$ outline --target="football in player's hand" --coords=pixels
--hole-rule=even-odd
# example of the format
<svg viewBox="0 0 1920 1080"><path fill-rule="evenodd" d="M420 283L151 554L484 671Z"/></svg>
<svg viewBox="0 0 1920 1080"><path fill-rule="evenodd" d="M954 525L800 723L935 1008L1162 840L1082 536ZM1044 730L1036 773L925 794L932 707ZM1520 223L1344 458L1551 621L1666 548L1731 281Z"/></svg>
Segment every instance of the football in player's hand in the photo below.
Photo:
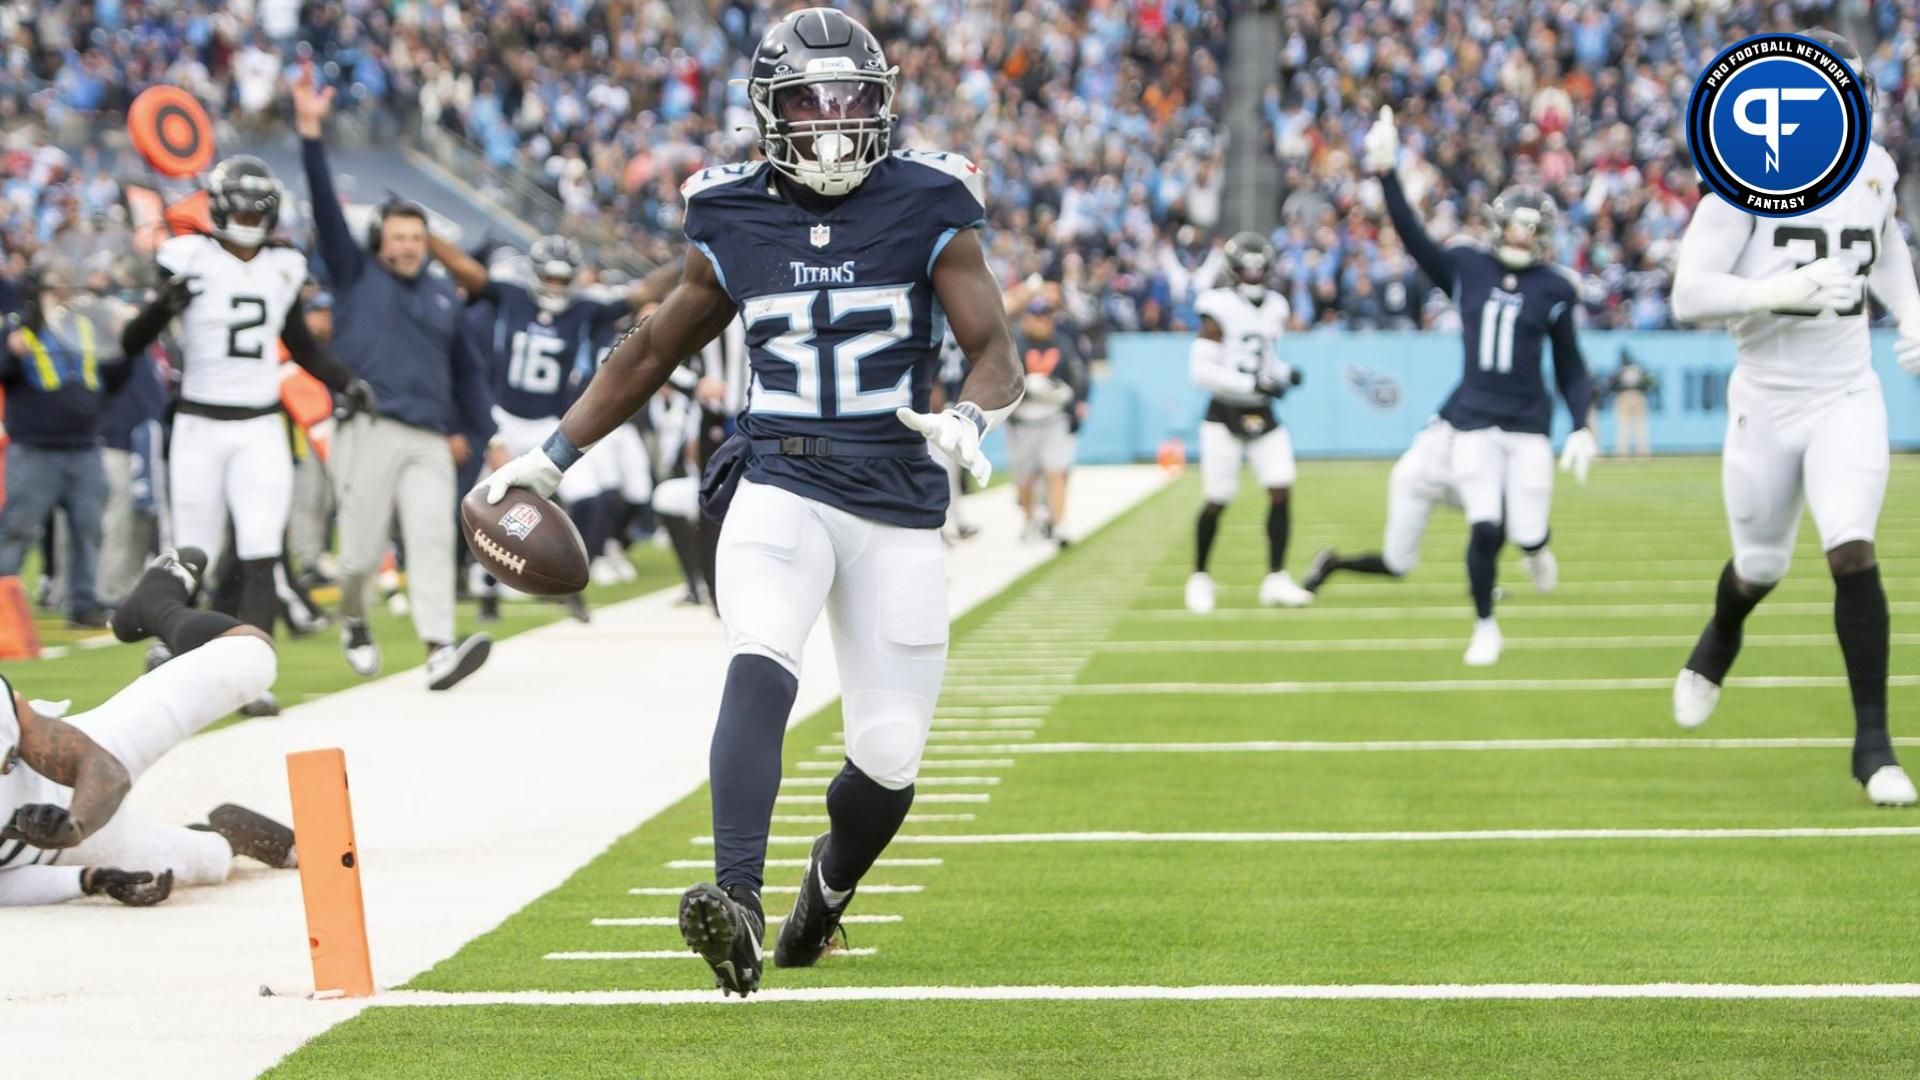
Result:
<svg viewBox="0 0 1920 1080"><path fill-rule="evenodd" d="M524 488L509 488L499 503L487 505L483 484L463 498L460 509L464 539L481 566L501 582L524 593L543 596L567 595L580 591L588 584L589 560L581 535L566 513L554 503Z"/></svg>

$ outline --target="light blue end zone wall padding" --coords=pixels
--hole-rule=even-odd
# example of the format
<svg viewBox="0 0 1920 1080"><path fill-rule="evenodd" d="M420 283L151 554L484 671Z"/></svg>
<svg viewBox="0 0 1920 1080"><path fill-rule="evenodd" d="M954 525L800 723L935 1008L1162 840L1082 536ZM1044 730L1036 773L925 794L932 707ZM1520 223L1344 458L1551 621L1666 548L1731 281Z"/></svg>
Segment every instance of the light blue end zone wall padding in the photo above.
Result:
<svg viewBox="0 0 1920 1080"><path fill-rule="evenodd" d="M1315 332L1287 335L1281 342L1281 356L1304 372L1305 383L1280 403L1280 414L1301 457L1397 457L1457 383L1463 362L1457 332ZM1087 464L1151 461L1167 438L1184 439L1191 459L1206 396L1189 382L1187 354L1191 336L1179 334L1121 334L1108 339L1109 368L1092 386L1089 419L1080 432L1078 460ZM1655 452L1718 452L1726 423L1726 381L1734 365L1735 347L1728 333L1703 331L1592 331L1581 334L1581 347L1598 384L1630 353L1656 377L1658 387L1649 407L1650 432ZM1920 449L1920 381L1902 372L1893 360L1893 331L1874 333L1874 361L1886 394L1892 440L1896 448ZM1611 449L1614 437L1613 411L1600 411L1598 431L1603 449ZM1555 391L1555 445L1568 428L1568 416ZM987 447L997 466L1005 466L1003 434L996 432Z"/></svg>

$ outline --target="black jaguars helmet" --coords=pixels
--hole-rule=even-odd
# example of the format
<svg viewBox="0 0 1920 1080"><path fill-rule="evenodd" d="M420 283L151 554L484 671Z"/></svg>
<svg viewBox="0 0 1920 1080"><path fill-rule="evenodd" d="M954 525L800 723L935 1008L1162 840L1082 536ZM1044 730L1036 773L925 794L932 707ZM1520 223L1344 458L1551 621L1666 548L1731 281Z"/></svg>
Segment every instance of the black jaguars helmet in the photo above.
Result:
<svg viewBox="0 0 1920 1080"><path fill-rule="evenodd" d="M532 244L529 254L534 276L533 293L537 303L543 311L556 315L570 304L572 287L584 260L582 249L576 241L563 235L554 234L541 237Z"/></svg>
<svg viewBox="0 0 1920 1080"><path fill-rule="evenodd" d="M876 38L863 25L834 8L814 7L792 13L770 27L754 51L748 88L759 131L759 146L769 163L784 176L822 195L838 197L853 191L888 154L897 69L888 63Z"/></svg>
<svg viewBox="0 0 1920 1080"><path fill-rule="evenodd" d="M1223 251L1226 264L1234 279L1234 287L1248 298L1257 300L1265 295L1269 276L1275 260L1275 251L1269 240L1257 232L1243 231L1229 239Z"/></svg>
<svg viewBox="0 0 1920 1080"><path fill-rule="evenodd" d="M1870 109L1878 106L1876 81L1864 65L1864 57L1854 44L1846 37L1834 31L1823 28L1812 28L1800 32L1801 36L1810 38L1826 46L1843 59L1859 79Z"/></svg>
<svg viewBox="0 0 1920 1080"><path fill-rule="evenodd" d="M209 215L215 236L245 248L257 248L264 244L276 226L280 207L284 199L284 190L267 165L259 158L249 155L234 155L218 163L209 175L207 185Z"/></svg>
<svg viewBox="0 0 1920 1080"><path fill-rule="evenodd" d="M1489 216L1495 232L1495 252L1504 266L1516 270L1547 261L1551 257L1553 237L1558 211L1556 202L1540 189L1527 185L1514 185L1498 194L1489 207Z"/></svg>

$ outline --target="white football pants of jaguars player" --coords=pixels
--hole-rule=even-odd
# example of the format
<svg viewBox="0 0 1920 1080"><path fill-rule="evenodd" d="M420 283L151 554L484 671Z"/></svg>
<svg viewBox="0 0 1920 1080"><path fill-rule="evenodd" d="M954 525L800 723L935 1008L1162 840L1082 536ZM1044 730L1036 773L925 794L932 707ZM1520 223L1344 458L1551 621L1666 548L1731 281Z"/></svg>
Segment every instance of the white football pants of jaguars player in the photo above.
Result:
<svg viewBox="0 0 1920 1080"><path fill-rule="evenodd" d="M938 529L915 529L875 522L776 487L742 480L723 522L717 554L718 605L732 655L753 654L770 658L798 678L805 641L824 607L828 615L841 682L843 724L847 757L877 784L898 791L916 779L944 673L949 632L943 543Z"/></svg>
<svg viewBox="0 0 1920 1080"><path fill-rule="evenodd" d="M1842 391L1816 397L1770 395L1752 386L1737 367L1729 383L1729 417L1723 455L1723 495L1733 541L1735 574L1751 584L1771 584L1783 579L1789 567L1804 504L1811 509L1824 551L1848 542L1873 539L1888 480L1890 464L1887 412L1880 381L1870 369Z"/></svg>
<svg viewBox="0 0 1920 1080"><path fill-rule="evenodd" d="M1240 472L1243 462L1250 465L1257 481L1266 489L1291 487L1296 479L1297 469L1288 428L1278 425L1261 437L1250 440L1239 437L1225 424L1203 420L1199 429L1200 460L1204 499L1209 503L1224 505L1232 500L1240 485Z"/></svg>
<svg viewBox="0 0 1920 1080"><path fill-rule="evenodd" d="M236 634L217 638L140 677L100 706L67 719L123 764L134 783L167 752L214 721L262 695L274 682L278 664L273 646L257 636ZM174 872L176 887L218 884L227 878L234 851L220 834L159 823L123 808L95 833L73 848L47 852L26 849L8 867L0 868L0 906L32 904L73 895L72 873L88 866L108 866L130 871ZM42 792L26 796L26 801L68 803L73 789L42 780ZM0 806L8 817L18 807Z"/></svg>
<svg viewBox="0 0 1920 1080"><path fill-rule="evenodd" d="M1403 577L1418 565L1421 544L1432 512L1437 505L1461 506L1461 500L1453 482L1451 455L1455 429L1437 418L1423 429L1391 469L1387 519L1383 537L1382 560L1393 574Z"/></svg>
<svg viewBox="0 0 1920 1080"><path fill-rule="evenodd" d="M235 554L241 561L280 557L292 505L294 474L291 445L284 417L277 413L243 420L225 420L183 413L176 415L169 452L170 496L173 541L176 545L198 547L214 559L225 549L226 525L232 517Z"/></svg>
<svg viewBox="0 0 1920 1080"><path fill-rule="evenodd" d="M589 475L597 493L619 492L623 501L638 505L648 503L653 491L651 463L644 440L631 424L621 424L584 454L580 470L569 470L568 476L577 471Z"/></svg>
<svg viewBox="0 0 1920 1080"><path fill-rule="evenodd" d="M1546 542L1548 535L1555 461L1551 442L1547 435L1510 432L1495 427L1453 433L1450 458L1453 474L1468 524L1505 522L1506 539L1524 550L1536 549Z"/></svg>

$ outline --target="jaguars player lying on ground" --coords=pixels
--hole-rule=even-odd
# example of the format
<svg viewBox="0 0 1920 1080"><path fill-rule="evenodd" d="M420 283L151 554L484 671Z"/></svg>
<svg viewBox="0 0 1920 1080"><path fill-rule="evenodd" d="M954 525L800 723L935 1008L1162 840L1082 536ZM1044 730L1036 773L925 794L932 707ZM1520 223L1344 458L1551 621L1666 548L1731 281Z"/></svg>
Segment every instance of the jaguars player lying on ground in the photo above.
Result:
<svg viewBox="0 0 1920 1080"><path fill-rule="evenodd" d="M298 296L308 277L305 255L272 239L285 191L260 159L240 154L221 161L209 175L206 187L213 233L173 237L162 244L156 258L164 279L156 296L123 328L121 345L129 357L142 354L176 318L180 321L180 393L169 446L173 535L180 544L216 554L224 548L230 519L240 578L236 616L271 635L279 608L275 575L291 510L294 477L281 394L281 342L295 361L358 410L374 407L372 390L317 342L308 328ZM279 712L269 691L246 707L251 716Z"/></svg>
<svg viewBox="0 0 1920 1080"><path fill-rule="evenodd" d="M889 151L896 73L867 29L835 9L811 7L771 26L755 51L748 88L765 160L707 169L685 183L687 252L682 280L653 315L623 337L549 442L505 465L486 486L490 502L517 485L549 495L584 451L639 409L677 366L740 315L747 333L752 383L737 435L708 463L707 506L725 515L718 551L719 606L732 654L710 758L717 877L684 893L679 920L684 939L708 962L722 991L745 995L759 986L764 920L759 893L786 729L806 637L824 607L829 615L840 672L847 761L827 791L830 831L818 838L774 955L779 966L810 966L826 951L855 888L905 819L944 671L948 629L941 529L949 498L946 476L927 446L958 460L982 483L992 472L979 440L1019 402L1023 383L997 282L986 263L978 231L985 220L978 170L957 154ZM957 402L928 414L944 312L972 367Z"/></svg>
<svg viewBox="0 0 1920 1080"><path fill-rule="evenodd" d="M1856 724L1851 773L1875 804L1906 807L1916 802L1916 788L1896 760L1888 733L1886 685L1889 660L1889 614L1873 541L1890 468L1886 405L1873 367L1865 289L1869 288L1899 324L1898 362L1910 373L1920 373L1920 288L1895 213L1896 169L1887 149L1872 143L1858 174L1838 197L1818 209L1786 219L1750 215L1711 193L1702 198L1682 239L1671 298L1676 318L1689 322L1726 322L1737 343L1737 362L1728 387L1729 418L1723 453L1723 494L1734 554L1719 576L1713 614L1674 684L1675 721L1691 729L1708 720L1741 646L1743 621L1788 571L1803 508L1809 504L1835 585L1834 624L1848 674ZM1805 33L1825 42L1860 69L1858 52L1840 35L1814 29Z"/></svg>
<svg viewBox="0 0 1920 1080"><path fill-rule="evenodd" d="M1548 592L1557 578L1557 565L1547 548L1554 458L1548 434L1553 405L1543 374L1544 345L1551 340L1555 380L1573 420L1560 465L1583 483L1598 449L1589 427L1591 384L1574 329L1579 287L1572 271L1549 261L1556 208L1550 197L1535 189L1517 186L1500 193L1490 208L1497 243L1492 251L1465 242L1441 246L1428 235L1409 204L1395 174L1399 145L1391 109L1384 107L1365 139L1365 166L1380 177L1389 214L1404 246L1430 280L1449 294L1463 322L1464 375L1438 415L1453 428L1450 462L1471 531L1466 563L1477 620L1463 662L1480 667L1498 662L1503 642L1494 614L1496 558L1505 537L1519 545L1536 586Z"/></svg>
<svg viewBox="0 0 1920 1080"><path fill-rule="evenodd" d="M1195 569L1186 586L1186 607L1197 615L1213 611L1216 587L1207 570L1220 516L1239 488L1242 463L1248 463L1269 497L1266 525L1269 570L1257 594L1262 606L1300 606L1311 602L1311 594L1294 583L1284 568L1290 530L1290 493L1297 471L1289 434L1274 412L1274 403L1302 381L1301 373L1278 357L1277 342L1285 330L1290 308L1286 298L1266 285L1275 256L1271 244L1257 233L1242 232L1229 239L1222 254L1233 284L1210 289L1195 299L1202 326L1190 349L1191 381L1211 394L1198 434L1204 503L1196 522Z"/></svg>
<svg viewBox="0 0 1920 1080"><path fill-rule="evenodd" d="M225 881L236 852L280 869L296 863L292 830L255 812L229 804L214 809L205 826L169 826L120 810L121 802L143 773L172 747L261 693L273 682L278 664L270 636L223 613L196 610L188 603L207 564L204 551L187 548L160 554L112 617L114 635L127 643L158 636L173 652L173 660L140 677L97 709L63 720L64 703L29 702L0 676L0 906L38 906L101 893L135 907L164 901L173 887L216 884Z"/></svg>

